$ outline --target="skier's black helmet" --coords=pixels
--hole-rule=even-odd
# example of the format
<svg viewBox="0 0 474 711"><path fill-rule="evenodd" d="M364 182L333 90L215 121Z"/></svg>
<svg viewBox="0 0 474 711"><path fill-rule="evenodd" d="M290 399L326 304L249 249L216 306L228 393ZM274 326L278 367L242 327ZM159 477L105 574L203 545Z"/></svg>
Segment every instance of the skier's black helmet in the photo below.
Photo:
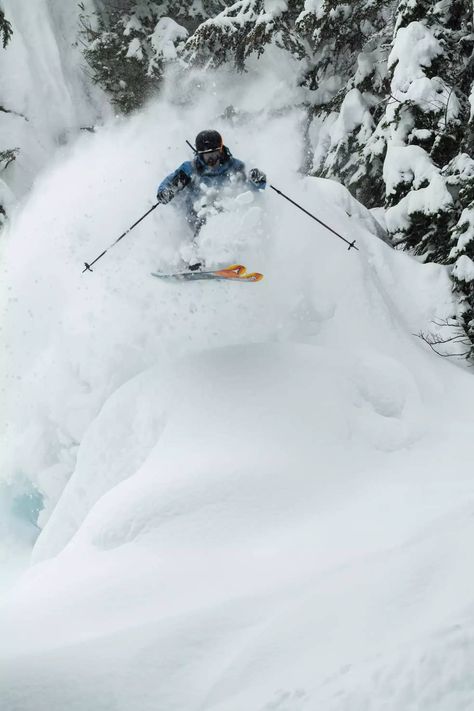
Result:
<svg viewBox="0 0 474 711"><path fill-rule="evenodd" d="M219 132L212 130L204 130L198 134L195 140L196 149L199 154L203 154L221 150L223 146L223 139Z"/></svg>

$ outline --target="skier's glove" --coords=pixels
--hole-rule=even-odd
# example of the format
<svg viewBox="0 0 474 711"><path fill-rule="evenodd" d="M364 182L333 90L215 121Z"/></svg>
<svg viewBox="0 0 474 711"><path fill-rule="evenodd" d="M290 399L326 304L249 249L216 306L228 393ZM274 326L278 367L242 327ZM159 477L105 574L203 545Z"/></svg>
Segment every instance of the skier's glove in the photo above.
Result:
<svg viewBox="0 0 474 711"><path fill-rule="evenodd" d="M158 191L157 196L157 202L164 205L167 204L173 199L174 195L174 191L169 189L170 188L162 188L164 189Z"/></svg>
<svg viewBox="0 0 474 711"><path fill-rule="evenodd" d="M183 170L175 173L171 179L169 179L167 185L160 190L158 190L157 197L158 204L168 204L175 196L179 192L191 182L191 177Z"/></svg>
<svg viewBox="0 0 474 711"><path fill-rule="evenodd" d="M261 188L265 187L266 183L266 176L263 172L256 168L252 168L249 173L249 179L256 187Z"/></svg>

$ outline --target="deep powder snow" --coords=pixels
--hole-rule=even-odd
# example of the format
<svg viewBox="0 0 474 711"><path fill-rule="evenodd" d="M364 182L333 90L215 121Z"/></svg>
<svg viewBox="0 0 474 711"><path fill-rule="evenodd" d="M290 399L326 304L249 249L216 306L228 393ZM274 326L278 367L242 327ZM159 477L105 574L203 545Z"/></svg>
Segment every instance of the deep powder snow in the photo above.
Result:
<svg viewBox="0 0 474 711"><path fill-rule="evenodd" d="M266 710L291 711L325 708L335 711L421 709L443 711L465 708L473 693L472 599L474 587L466 545L473 533L473 483L470 446L473 380L469 372L433 355L413 334L452 313L450 286L445 270L391 250L377 237L374 219L337 184L298 175L303 146L299 143L300 111L274 111L290 101L285 76L250 74L241 81L216 78L211 96L190 83L185 112L172 89L141 113L82 137L38 183L11 223L3 251L5 363L3 384L8 406L4 467L10 478L26 473L43 494L42 530L33 552L34 564L1 599L2 709L28 711ZM156 182L187 156L183 140L209 124L221 130L236 156L267 171L269 179L359 245L357 254L271 192L224 195L224 211L210 217L198 247L209 262L241 261L266 275L261 284L162 284L148 275L151 270L169 268L189 253L189 233L173 207L161 208L101 260L93 274L81 274L82 262L93 258L153 203ZM240 108L239 120L222 118L222 96Z"/></svg>

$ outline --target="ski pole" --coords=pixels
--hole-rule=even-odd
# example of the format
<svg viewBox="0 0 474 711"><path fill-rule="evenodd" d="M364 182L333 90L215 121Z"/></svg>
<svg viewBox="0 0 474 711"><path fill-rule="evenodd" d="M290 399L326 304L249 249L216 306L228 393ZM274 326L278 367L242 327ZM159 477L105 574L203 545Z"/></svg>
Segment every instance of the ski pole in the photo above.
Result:
<svg viewBox="0 0 474 711"><path fill-rule="evenodd" d="M323 226L342 240L349 245L348 250L353 248L359 251L354 239L354 242L350 242L345 238L333 229L303 207L272 185L270 183L269 187L288 201Z"/></svg>
<svg viewBox="0 0 474 711"><path fill-rule="evenodd" d="M90 268L102 257L115 245L133 229L146 217L161 203L156 203L141 217L132 225L121 235L106 249L97 257L90 263L84 262L86 268L81 272L83 273L86 271L94 271Z"/></svg>

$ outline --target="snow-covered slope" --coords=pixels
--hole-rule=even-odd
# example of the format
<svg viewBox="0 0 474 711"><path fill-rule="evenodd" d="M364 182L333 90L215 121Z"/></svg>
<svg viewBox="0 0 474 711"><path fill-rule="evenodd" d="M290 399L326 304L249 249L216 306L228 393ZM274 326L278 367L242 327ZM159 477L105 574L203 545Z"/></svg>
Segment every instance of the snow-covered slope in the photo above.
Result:
<svg viewBox="0 0 474 711"><path fill-rule="evenodd" d="M472 694L472 578L469 565L474 485L469 444L473 422L471 373L433 355L414 335L435 317L446 318L452 309L449 281L443 269L392 251L376 236L370 214L356 211L347 194L329 181L301 178L297 172L301 148L297 138L300 113L278 113L279 82L247 78L224 89L229 102L240 108L240 120L230 123L220 117L224 87L216 83L216 97L183 107L164 100L131 119L81 139L61 164L42 178L28 203L14 220L3 260L10 289L4 328L9 340L5 389L9 393L6 470L11 477L28 476L43 492L45 503L33 566L4 598L0 610L3 709L27 711L126 711L351 709L451 711L467 707ZM92 259L152 203L156 181L184 157L183 139L209 124L221 129L234 154L268 171L271 182L299 200L343 234L357 239L360 252L353 251L274 194L225 196L227 211L210 218L199 247L210 263L236 259L266 274L259 284L166 284L151 279L149 270L169 267L188 250L186 228L170 206L159 210L100 262L93 274L81 274L82 261ZM61 198L54 216L47 205ZM31 243L33 225L42 238Z"/></svg>

